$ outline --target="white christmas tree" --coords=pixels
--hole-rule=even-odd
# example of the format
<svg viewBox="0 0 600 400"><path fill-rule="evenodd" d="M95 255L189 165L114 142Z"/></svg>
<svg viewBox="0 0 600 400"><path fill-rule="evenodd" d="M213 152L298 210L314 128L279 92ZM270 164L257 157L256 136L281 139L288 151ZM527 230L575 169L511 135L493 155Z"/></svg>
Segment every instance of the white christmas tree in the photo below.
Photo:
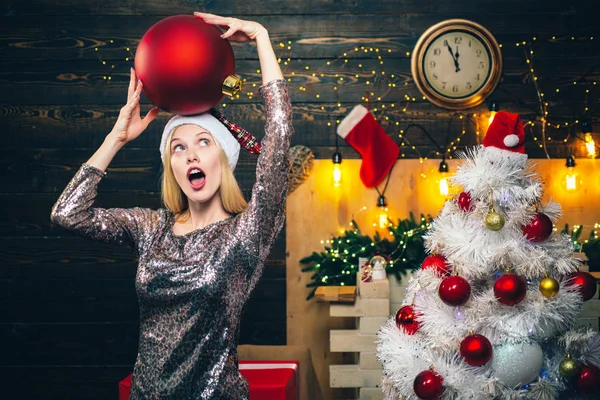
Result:
<svg viewBox="0 0 600 400"><path fill-rule="evenodd" d="M462 162L452 182L463 188L462 193L446 203L425 237L426 248L430 254L410 280L402 307L378 332L377 356L383 367L383 389L386 400L409 399L573 399L600 398L600 337L595 329L573 329L584 301L593 297L596 291L596 281L588 272L578 272L579 262L573 256L573 244L567 235L553 231L553 224L561 215L560 205L551 202L541 207L542 185L524 151L524 131L518 115L498 112L481 145L460 155Z"/></svg>

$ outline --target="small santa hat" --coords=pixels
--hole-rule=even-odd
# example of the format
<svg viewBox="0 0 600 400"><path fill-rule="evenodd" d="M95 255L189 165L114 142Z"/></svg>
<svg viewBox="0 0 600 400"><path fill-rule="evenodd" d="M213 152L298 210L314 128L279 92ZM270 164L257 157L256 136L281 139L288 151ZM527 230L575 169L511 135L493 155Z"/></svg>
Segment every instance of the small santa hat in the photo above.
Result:
<svg viewBox="0 0 600 400"><path fill-rule="evenodd" d="M493 147L512 152L524 154L524 140L525 136L524 132L524 128L521 122L518 114L509 113L501 111L498 111L488 129L482 143L486 147Z"/></svg>

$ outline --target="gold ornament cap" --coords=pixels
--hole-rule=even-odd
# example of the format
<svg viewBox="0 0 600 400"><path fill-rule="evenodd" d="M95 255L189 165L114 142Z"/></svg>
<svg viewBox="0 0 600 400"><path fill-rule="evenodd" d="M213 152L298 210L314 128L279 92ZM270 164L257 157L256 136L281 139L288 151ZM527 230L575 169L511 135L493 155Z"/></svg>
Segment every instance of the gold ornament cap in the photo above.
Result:
<svg viewBox="0 0 600 400"><path fill-rule="evenodd" d="M235 75L229 75L224 81L222 85L222 93L228 96L234 96L240 92L242 88L242 82L241 78Z"/></svg>

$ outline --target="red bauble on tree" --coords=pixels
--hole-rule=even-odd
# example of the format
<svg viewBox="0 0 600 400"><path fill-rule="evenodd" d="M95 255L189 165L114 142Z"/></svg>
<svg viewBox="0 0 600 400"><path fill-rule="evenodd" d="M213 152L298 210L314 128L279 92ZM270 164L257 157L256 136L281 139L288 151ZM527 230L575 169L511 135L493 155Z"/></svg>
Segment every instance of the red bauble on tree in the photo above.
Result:
<svg viewBox="0 0 600 400"><path fill-rule="evenodd" d="M440 297L444 303L453 306L460 306L465 304L470 297L471 289L469 282L465 279L456 275L455 275L444 278L440 285L438 292Z"/></svg>
<svg viewBox="0 0 600 400"><path fill-rule="evenodd" d="M525 297L527 289L527 285L524 279L518 275L507 273L497 279L494 285L494 293L496 298L502 303L511 306L520 303Z"/></svg>
<svg viewBox="0 0 600 400"><path fill-rule="evenodd" d="M473 210L474 209L474 205L472 203L472 199L470 193L466 192L461 192L458 197L458 198L457 202L460 209L465 212L469 212Z"/></svg>
<svg viewBox="0 0 600 400"><path fill-rule="evenodd" d="M485 336L477 334L471 334L464 339L463 339L460 345L460 354L467 364L478 367L484 365L492 358L493 352L492 346L488 339Z"/></svg>
<svg viewBox="0 0 600 400"><path fill-rule="evenodd" d="M408 305L400 308L397 313L395 318L397 327L404 330L408 335L414 335L418 330L420 326L417 316L412 305Z"/></svg>
<svg viewBox="0 0 600 400"><path fill-rule="evenodd" d="M553 224L549 217L545 214L538 212L530 223L526 225L522 226L522 231L524 235L529 241L534 242L541 242L547 240L551 234L553 229Z"/></svg>
<svg viewBox="0 0 600 400"><path fill-rule="evenodd" d="M415 393L420 399L431 400L440 398L444 391L443 384L444 381L442 376L438 374L432 369L420 372L414 380L413 388Z"/></svg>
<svg viewBox="0 0 600 400"><path fill-rule="evenodd" d="M600 370L596 366L589 364L591 365L581 365L580 370L575 382L575 387L578 392L597 392L600 388Z"/></svg>
<svg viewBox="0 0 600 400"><path fill-rule="evenodd" d="M142 81L144 93L155 106L174 114L187 115L202 113L217 105L225 94L232 95L241 89L241 83L235 75L235 60L233 51L229 41L220 37L222 33L217 27L205 23L202 19L189 15L175 15L161 20L152 26L143 36L137 48L135 56L135 66L137 77Z"/></svg>
<svg viewBox="0 0 600 400"><path fill-rule="evenodd" d="M450 267L447 263L446 258L442 255L437 255L433 254L435 255L430 255L425 258L422 264L422 268L423 270L427 269L431 269L435 271L438 276L443 276L448 274Z"/></svg>
<svg viewBox="0 0 600 400"><path fill-rule="evenodd" d="M577 286L580 293L584 301L589 300L594 297L597 289L597 285L596 280L592 275L587 272L579 271L572 274L570 281L572 285Z"/></svg>

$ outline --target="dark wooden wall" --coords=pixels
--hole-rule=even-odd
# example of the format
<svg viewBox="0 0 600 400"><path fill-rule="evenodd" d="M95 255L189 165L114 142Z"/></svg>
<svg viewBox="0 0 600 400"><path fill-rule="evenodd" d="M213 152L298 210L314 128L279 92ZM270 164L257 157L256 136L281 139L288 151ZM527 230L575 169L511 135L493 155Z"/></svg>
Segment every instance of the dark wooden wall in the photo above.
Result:
<svg viewBox="0 0 600 400"><path fill-rule="evenodd" d="M283 61L291 59L285 70L293 100L296 135L293 143L309 146L318 158L330 158L335 144L334 129L326 124L344 115L367 94L378 105L398 105L380 117L383 125L400 145L397 131L412 122L423 126L438 143L444 143L448 132L452 141L460 133L462 123L455 113L437 108L421 98L410 76L410 52L422 32L433 23L449 18L467 18L485 25L503 45L504 71L502 81L492 97L506 110L522 113L524 120L540 120L539 103L524 56L524 47L515 44L533 40L534 62L539 84L546 93L550 120L572 123L586 113L598 125L600 88L595 85L600 73L600 30L597 5L581 6L575 2L524 0L476 0L444 1L420 0L208 1L164 0L148 2L125 0L86 1L76 0L3 0L0 6L0 164L2 174L0 218L0 378L0 398L55 398L100 399L116 398L117 382L130 372L137 350L138 320L134 284L136 261L129 251L76 238L49 223L50 208L79 165L91 155L111 128L126 97L128 74L139 39L150 26L166 16L199 10L254 19L266 25ZM117 155L109 170L109 177L101 184L98 205L159 207L160 161L157 148L160 133L169 115L163 112L146 132ZM241 343L278 344L286 343L285 236L283 232L272 253L264 277L244 314ZM227 101L226 111L233 120L262 136L262 106L253 83L259 83L258 63L253 45L234 45L240 74L247 79L244 92L254 91L252 99L246 93L234 101ZM566 145L561 141L577 128L549 129L548 151L551 157L563 157L579 145L572 135ZM414 158L439 149L417 128L406 135L411 145L402 146L404 157ZM235 172L247 195L254 180L255 159L243 155ZM397 86L377 102L377 95L386 93L387 83L381 79L370 85L365 84L369 70L394 74ZM532 157L546 157L533 137L539 135L535 128L527 137L526 149ZM459 147L475 144L475 125L468 121ZM343 157L358 158L358 154L340 139ZM353 50L363 46L383 49L381 53ZM341 76L345 78L338 91L331 89ZM484 105L468 113L486 112ZM151 107L145 100L143 112Z"/></svg>

